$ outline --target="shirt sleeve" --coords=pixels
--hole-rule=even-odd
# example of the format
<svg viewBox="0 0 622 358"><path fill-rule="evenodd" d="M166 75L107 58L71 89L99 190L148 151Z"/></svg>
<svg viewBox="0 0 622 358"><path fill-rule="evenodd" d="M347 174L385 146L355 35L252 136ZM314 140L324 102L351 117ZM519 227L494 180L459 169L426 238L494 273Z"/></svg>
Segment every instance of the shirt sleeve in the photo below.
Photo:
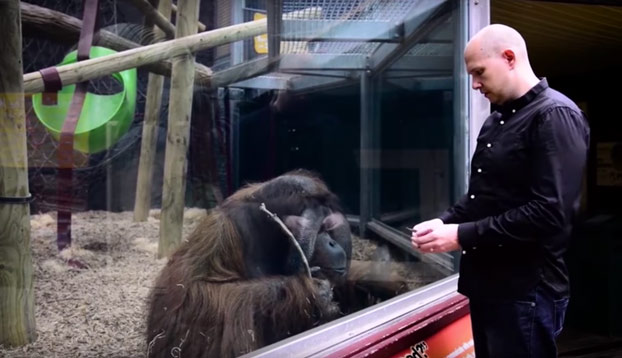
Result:
<svg viewBox="0 0 622 358"><path fill-rule="evenodd" d="M465 194L451 207L441 214L439 217L445 224L456 223L461 223L466 222L470 220L468 214L469 210L468 206L469 202L468 196Z"/></svg>
<svg viewBox="0 0 622 358"><path fill-rule="evenodd" d="M530 241L537 241L545 237L557 234L568 228L573 215L573 208L580 195L581 182L586 159L589 136L583 115L567 107L555 107L539 118L532 138L531 159L531 183L529 195L525 204L507 211L499 215L486 217L480 220L460 224L458 228L458 240L463 248L471 248L481 245L497 245L510 242L507 240Z"/></svg>

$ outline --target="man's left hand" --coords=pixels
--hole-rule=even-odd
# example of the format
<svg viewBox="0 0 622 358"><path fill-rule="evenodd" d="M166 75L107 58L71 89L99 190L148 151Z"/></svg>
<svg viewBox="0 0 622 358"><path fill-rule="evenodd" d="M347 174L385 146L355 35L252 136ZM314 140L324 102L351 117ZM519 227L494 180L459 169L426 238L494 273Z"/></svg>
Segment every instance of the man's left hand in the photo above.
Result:
<svg viewBox="0 0 622 358"><path fill-rule="evenodd" d="M460 246L458 240L458 224L445 224L435 228L435 229L420 236L414 233L411 240L417 249L424 253L436 253L452 251L460 249Z"/></svg>

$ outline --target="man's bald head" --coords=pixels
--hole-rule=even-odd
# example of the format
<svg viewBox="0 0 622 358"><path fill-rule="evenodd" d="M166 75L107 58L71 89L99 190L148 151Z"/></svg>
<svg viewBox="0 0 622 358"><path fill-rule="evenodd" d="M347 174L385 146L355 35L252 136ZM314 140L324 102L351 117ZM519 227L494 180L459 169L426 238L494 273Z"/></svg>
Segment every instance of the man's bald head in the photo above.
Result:
<svg viewBox="0 0 622 358"><path fill-rule="evenodd" d="M513 99L518 98L539 82L530 66L525 42L521 35L511 27L499 24L494 24L485 27L472 37L465 49L464 55L467 71L472 77L472 88L479 91L487 97L492 103L501 104Z"/></svg>
<svg viewBox="0 0 622 358"><path fill-rule="evenodd" d="M479 51L484 55L488 57L499 54L505 50L512 50L516 55L518 59L527 61L527 51L525 41L518 31L508 26L500 24L492 24L483 28L471 38L467 45L465 52L470 51Z"/></svg>

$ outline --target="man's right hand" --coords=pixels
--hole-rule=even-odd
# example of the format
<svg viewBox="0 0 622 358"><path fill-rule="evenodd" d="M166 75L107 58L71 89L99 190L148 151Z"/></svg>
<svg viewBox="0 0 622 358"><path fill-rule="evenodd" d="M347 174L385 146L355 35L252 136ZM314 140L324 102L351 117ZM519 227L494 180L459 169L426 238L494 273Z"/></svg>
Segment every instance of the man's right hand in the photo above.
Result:
<svg viewBox="0 0 622 358"><path fill-rule="evenodd" d="M436 218L431 220L425 221L418 224L413 227L411 238L411 242L416 249L419 246L412 240L417 237L428 234L436 228L445 224L440 218Z"/></svg>

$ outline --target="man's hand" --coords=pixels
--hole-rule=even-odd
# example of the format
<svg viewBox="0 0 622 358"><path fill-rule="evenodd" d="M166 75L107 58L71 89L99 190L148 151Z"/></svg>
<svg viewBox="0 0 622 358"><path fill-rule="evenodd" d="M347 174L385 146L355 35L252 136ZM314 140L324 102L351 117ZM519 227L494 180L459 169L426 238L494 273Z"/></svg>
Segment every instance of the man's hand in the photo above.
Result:
<svg viewBox="0 0 622 358"><path fill-rule="evenodd" d="M431 232L436 228L440 227L444 224L442 220L438 218L422 222L416 225L412 229L411 242L414 248L419 249L419 244L417 243L418 237L425 235Z"/></svg>
<svg viewBox="0 0 622 358"><path fill-rule="evenodd" d="M418 236L424 235L432 231L436 228L441 226L444 224L442 220L437 218L435 219L434 219L422 222L416 225L412 228L412 232L411 241Z"/></svg>
<svg viewBox="0 0 622 358"><path fill-rule="evenodd" d="M412 245L424 253L436 253L452 251L460 249L457 232L458 226L457 224L444 224L438 219L434 219L441 222L440 226L438 222L431 227L427 226L424 230L420 231L416 229L419 225L416 226L411 238ZM426 221L420 225L427 223Z"/></svg>

